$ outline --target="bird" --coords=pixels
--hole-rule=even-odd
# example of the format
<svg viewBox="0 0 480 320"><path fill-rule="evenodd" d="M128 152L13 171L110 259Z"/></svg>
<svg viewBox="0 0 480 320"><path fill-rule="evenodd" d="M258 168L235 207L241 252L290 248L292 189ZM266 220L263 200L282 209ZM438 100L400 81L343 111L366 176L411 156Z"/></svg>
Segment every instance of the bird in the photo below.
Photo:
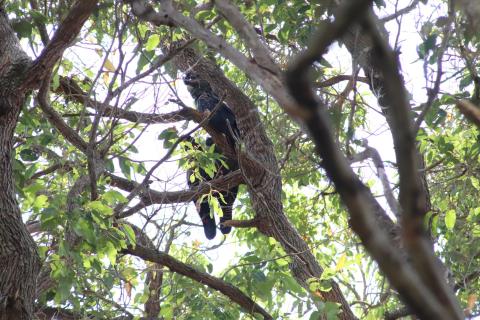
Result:
<svg viewBox="0 0 480 320"><path fill-rule="evenodd" d="M197 110L201 112L213 112L215 108L219 105L214 114L209 118L209 126L219 132L225 135L227 141L234 151L235 149L236 137L239 137L239 131L234 113L232 111L224 102L220 100L218 96L212 89L210 85L206 80L202 79L197 75L191 72L187 72L183 79L184 82L195 103Z"/></svg>

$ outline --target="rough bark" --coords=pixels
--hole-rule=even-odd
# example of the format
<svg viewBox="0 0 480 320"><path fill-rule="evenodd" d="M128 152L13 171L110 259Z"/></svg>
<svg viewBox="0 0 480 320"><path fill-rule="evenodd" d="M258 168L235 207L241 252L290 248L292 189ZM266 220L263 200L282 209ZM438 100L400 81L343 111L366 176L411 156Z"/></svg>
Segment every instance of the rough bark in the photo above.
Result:
<svg viewBox="0 0 480 320"><path fill-rule="evenodd" d="M2 4L0 4L0 77L0 228L0 319L15 319L26 320L32 318L37 276L40 269L40 259L36 250L36 244L28 232L22 220L21 213L15 198L15 188L12 168L13 150L13 136L19 114L27 95L31 89L38 88L41 79L45 77L53 66L60 58L63 52L75 39L84 23L96 5L96 1L88 0L76 2L72 9L57 30L51 41L42 52L39 58L32 63L26 53L21 49L19 41L10 25Z"/></svg>
<svg viewBox="0 0 480 320"><path fill-rule="evenodd" d="M31 319L33 310L33 302L35 291L36 277L40 267L40 259L36 251L36 245L28 232L22 220L21 213L15 198L15 190L12 165L13 153L13 135L19 113L25 98L25 93L16 91L16 86L22 79L23 72L30 62L18 45L18 40L9 25L5 13L0 9L0 40L2 44L0 51L0 196L0 319Z"/></svg>

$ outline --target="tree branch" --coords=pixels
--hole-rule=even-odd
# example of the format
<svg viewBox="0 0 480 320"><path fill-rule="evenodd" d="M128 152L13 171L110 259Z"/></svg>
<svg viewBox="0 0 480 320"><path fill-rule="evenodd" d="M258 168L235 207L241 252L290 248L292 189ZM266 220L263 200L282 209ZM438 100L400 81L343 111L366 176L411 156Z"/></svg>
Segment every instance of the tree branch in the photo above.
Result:
<svg viewBox="0 0 480 320"><path fill-rule="evenodd" d="M50 40L49 37L48 32L46 28L45 24L41 23L38 19L34 19L34 23L38 30L40 35L41 40L44 46L46 46ZM38 11L39 11L38 2L35 0L29 0L30 5L33 10Z"/></svg>
<svg viewBox="0 0 480 320"><path fill-rule="evenodd" d="M174 22L162 8L160 13L156 12L154 8L144 0L126 0L125 3L129 3L131 6L132 13L136 16L142 20L147 21L157 26L165 25L170 26L174 26L175 24Z"/></svg>
<svg viewBox="0 0 480 320"><path fill-rule="evenodd" d="M268 48L265 44L261 42L255 30L251 24L247 22L245 18L235 5L228 0L215 0L215 6L230 23L234 29L244 41L244 44L250 49L256 63L262 68L267 70L275 75L279 75L281 71L280 69L273 60L271 56Z"/></svg>
<svg viewBox="0 0 480 320"><path fill-rule="evenodd" d="M144 205L157 204L168 204L186 202L191 201L195 196L199 195L208 194L212 190L226 191L244 182L240 170L236 171L212 180L202 182L196 187L189 190L177 191L161 192L146 188L138 194ZM109 184L125 191L131 192L140 185L139 183L119 177L110 173L106 172L104 174L110 178ZM116 216L118 218L125 218L124 211Z"/></svg>
<svg viewBox="0 0 480 320"><path fill-rule="evenodd" d="M377 172L377 176L381 182L384 191L384 195L391 210L399 221L401 217L400 215L399 204L392 191L388 177L386 173L384 165L380 155L376 149L372 147L368 146L368 141L365 139L363 143L365 150L358 154L351 156L350 163L364 160L370 158L374 164Z"/></svg>
<svg viewBox="0 0 480 320"><path fill-rule="evenodd" d="M341 37L355 20L367 13L371 1L356 1L347 3L338 13L334 22L322 30L316 38L315 43L294 62L287 73L287 83L292 94L300 105L308 114L303 118L316 145L317 151L323 159L323 166L334 183L350 213L352 229L358 234L366 248L378 263L380 267L392 284L411 307L421 316L427 319L451 319L451 308L444 308L403 258L399 250L395 248L385 232L376 224L372 208L371 195L367 187L363 185L353 172L343 155L335 144L325 106L318 100L313 91L307 75L309 69L314 62L320 59L325 52L327 47L335 40ZM405 99L401 97L400 103Z"/></svg>
<svg viewBox="0 0 480 320"><path fill-rule="evenodd" d="M381 21L384 23L390 21L410 12L418 6L420 0L413 0L411 3L411 4L404 8L399 10L392 14L388 16L381 18Z"/></svg>
<svg viewBox="0 0 480 320"><path fill-rule="evenodd" d="M361 77L353 75L337 75L321 82L314 83L313 86L317 88L329 87L343 81L349 81L353 79L354 77L356 81L358 81L369 84L368 83L368 78L364 77Z"/></svg>
<svg viewBox="0 0 480 320"><path fill-rule="evenodd" d="M82 139L71 127L67 125L61 117L50 105L48 101L48 94L50 86L50 78L48 75L43 81L37 96L37 101L40 108L44 113L49 121L64 137L68 141L73 145L85 153L87 152L88 146L87 142Z"/></svg>
<svg viewBox="0 0 480 320"><path fill-rule="evenodd" d="M460 112L470 121L480 128L480 109L472 103L466 100L459 100L456 105Z"/></svg>
<svg viewBox="0 0 480 320"><path fill-rule="evenodd" d="M33 63L30 68L26 73L27 77L21 86L24 89L35 88L58 61L62 56L65 49L73 44L73 43L80 32L82 27L96 6L98 0L78 0L73 6L66 17L57 30L48 44L43 50L37 59Z"/></svg>
<svg viewBox="0 0 480 320"><path fill-rule="evenodd" d="M136 232L137 238L137 243L135 247L130 247L124 250L127 254L136 256L146 261L149 261L166 267L173 272L180 274L189 278L221 293L228 297L231 301L237 304L250 314L260 313L264 319L274 319L271 315L249 297L236 287L226 282L221 279L200 271L184 263L165 253L147 247L148 241L139 228L132 226Z"/></svg>
<svg viewBox="0 0 480 320"><path fill-rule="evenodd" d="M436 297L450 319L463 319L463 314L456 299L440 271L426 232L423 224L425 214L429 211L429 204L426 200L425 189L419 175L419 161L416 145L416 133L412 124L407 96L403 81L400 75L395 54L379 32L373 21L367 18L364 25L372 38L373 44L372 52L373 56L373 65L380 71L384 86L385 99L390 102L391 121L390 125L394 142L400 182L399 200L402 210L402 223L403 239L410 257L413 261L413 265L427 287Z"/></svg>

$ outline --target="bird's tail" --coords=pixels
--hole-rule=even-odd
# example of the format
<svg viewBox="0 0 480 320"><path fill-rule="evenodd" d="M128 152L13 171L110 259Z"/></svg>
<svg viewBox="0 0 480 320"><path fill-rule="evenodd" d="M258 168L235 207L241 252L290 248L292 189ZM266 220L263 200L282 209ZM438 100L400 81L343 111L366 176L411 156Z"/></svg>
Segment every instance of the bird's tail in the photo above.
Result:
<svg viewBox="0 0 480 320"><path fill-rule="evenodd" d="M210 209L207 198L206 200L205 198L201 203L198 211L203 225L204 231L206 238L210 240L214 238L216 234L216 226L215 219L214 217L210 215Z"/></svg>
<svg viewBox="0 0 480 320"><path fill-rule="evenodd" d="M224 206L221 206L223 212L223 216L220 219L220 229L222 233L223 234L227 234L231 232L231 226L224 226L223 224L225 221L232 220L232 205L228 205Z"/></svg>

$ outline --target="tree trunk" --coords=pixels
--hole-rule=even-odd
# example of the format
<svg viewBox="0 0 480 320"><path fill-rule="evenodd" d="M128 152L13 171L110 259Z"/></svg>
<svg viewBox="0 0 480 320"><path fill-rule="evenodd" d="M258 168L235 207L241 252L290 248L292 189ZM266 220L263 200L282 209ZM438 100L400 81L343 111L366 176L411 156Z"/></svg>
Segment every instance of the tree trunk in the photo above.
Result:
<svg viewBox="0 0 480 320"><path fill-rule="evenodd" d="M15 197L15 187L13 179L12 163L13 157L13 136L20 109L24 102L25 94L14 89L21 81L23 72L29 64L29 60L25 53L21 51L18 40L9 25L4 13L0 10L0 40L2 44L0 50L0 320L15 320L32 319L34 297L36 286L36 279L40 266L40 260L36 250L35 242L27 231L22 219L20 210Z"/></svg>

